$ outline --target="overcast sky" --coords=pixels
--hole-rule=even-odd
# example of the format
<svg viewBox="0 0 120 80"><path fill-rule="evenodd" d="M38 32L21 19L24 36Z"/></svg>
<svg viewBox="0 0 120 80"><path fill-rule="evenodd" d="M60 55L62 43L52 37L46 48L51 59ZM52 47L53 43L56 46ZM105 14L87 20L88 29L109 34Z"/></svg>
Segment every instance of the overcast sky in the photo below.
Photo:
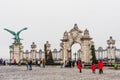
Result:
<svg viewBox="0 0 120 80"><path fill-rule="evenodd" d="M107 45L105 40L109 39L109 36L113 36L113 39L115 39L117 48L120 48L120 0L0 0L0 57L8 57L9 59L9 47L13 42L13 35L2 29L6 28L10 29L16 32L25 27L28 27L28 30L24 31L20 34L20 37L24 39L20 42L22 42L24 46L24 50L28 49L29 50L30 50L30 46L34 41L37 45L37 50L42 49L45 42L48 41L51 43L51 49L55 48L60 49L60 39L62 39L63 35L63 34L66 30L68 31L73 28L74 24L77 23L79 28L80 29L84 31L87 27L88 31L89 29L90 35L95 43L95 47L97 48L101 45L105 49Z"/></svg>

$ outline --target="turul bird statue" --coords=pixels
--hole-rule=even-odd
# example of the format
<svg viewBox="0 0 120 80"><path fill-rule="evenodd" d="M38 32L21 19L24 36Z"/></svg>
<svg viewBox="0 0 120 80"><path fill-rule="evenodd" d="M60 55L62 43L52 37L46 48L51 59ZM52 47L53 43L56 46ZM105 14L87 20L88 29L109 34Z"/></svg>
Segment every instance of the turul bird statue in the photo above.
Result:
<svg viewBox="0 0 120 80"><path fill-rule="evenodd" d="M6 28L3 29L5 30L12 34L13 36L14 34L14 39L13 37L14 41L14 43L20 43L21 38L19 36L21 32L28 29L26 26L25 28L23 28L17 32L15 32Z"/></svg>

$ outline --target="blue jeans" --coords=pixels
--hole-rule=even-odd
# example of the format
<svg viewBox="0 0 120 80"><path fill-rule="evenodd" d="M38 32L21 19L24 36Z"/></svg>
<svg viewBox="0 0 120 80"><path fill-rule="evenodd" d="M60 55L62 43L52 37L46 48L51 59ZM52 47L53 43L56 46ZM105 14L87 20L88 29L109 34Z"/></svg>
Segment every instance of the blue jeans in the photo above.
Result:
<svg viewBox="0 0 120 80"><path fill-rule="evenodd" d="M27 65L27 71L29 66L27 63L26 67Z"/></svg>
<svg viewBox="0 0 120 80"><path fill-rule="evenodd" d="M32 64L29 64L29 70L32 70Z"/></svg>

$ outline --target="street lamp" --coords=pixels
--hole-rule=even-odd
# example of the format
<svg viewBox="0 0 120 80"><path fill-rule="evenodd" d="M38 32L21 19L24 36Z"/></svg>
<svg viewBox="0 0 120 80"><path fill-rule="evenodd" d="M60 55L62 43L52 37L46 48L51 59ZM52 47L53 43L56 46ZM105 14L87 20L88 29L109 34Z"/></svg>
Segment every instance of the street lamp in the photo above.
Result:
<svg viewBox="0 0 120 80"><path fill-rule="evenodd" d="M74 53L75 63L76 61L76 53Z"/></svg>
<svg viewBox="0 0 120 80"><path fill-rule="evenodd" d="M77 54L77 60L80 59L80 53L82 53L82 51L80 49L78 50L76 56Z"/></svg>

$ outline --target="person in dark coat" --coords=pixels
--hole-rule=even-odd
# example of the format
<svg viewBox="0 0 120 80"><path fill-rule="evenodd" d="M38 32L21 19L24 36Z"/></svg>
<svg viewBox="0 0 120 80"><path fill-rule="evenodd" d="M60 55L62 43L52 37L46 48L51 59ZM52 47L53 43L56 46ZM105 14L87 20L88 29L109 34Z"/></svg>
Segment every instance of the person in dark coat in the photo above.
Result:
<svg viewBox="0 0 120 80"><path fill-rule="evenodd" d="M101 59L98 63L99 74L103 74L103 67L104 65Z"/></svg>
<svg viewBox="0 0 120 80"><path fill-rule="evenodd" d="M32 70L32 60L30 60L29 63L29 70Z"/></svg>
<svg viewBox="0 0 120 80"><path fill-rule="evenodd" d="M4 59L3 64L5 66L6 61Z"/></svg>
<svg viewBox="0 0 120 80"><path fill-rule="evenodd" d="M26 63L25 61L27 68L28 71L29 65L28 56L26 59Z"/></svg>
<svg viewBox="0 0 120 80"><path fill-rule="evenodd" d="M3 65L3 59L1 57L0 61L0 65Z"/></svg>
<svg viewBox="0 0 120 80"><path fill-rule="evenodd" d="M70 59L68 63L69 65L69 67L71 67L71 63L72 63Z"/></svg>
<svg viewBox="0 0 120 80"><path fill-rule="evenodd" d="M77 66L80 72L81 74L82 72L82 63L80 59L77 63Z"/></svg>
<svg viewBox="0 0 120 80"><path fill-rule="evenodd" d="M74 69L75 63L75 61L72 61L72 66Z"/></svg>

